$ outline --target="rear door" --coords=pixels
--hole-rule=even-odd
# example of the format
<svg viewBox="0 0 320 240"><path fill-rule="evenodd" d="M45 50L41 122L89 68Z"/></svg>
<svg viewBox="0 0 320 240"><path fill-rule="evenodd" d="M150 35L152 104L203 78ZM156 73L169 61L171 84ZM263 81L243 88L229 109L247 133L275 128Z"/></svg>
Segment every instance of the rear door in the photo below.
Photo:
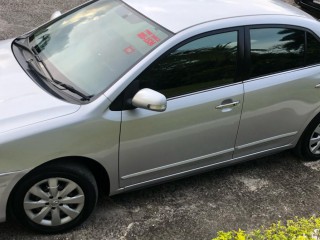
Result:
<svg viewBox="0 0 320 240"><path fill-rule="evenodd" d="M244 101L243 110L239 132L236 144L235 158L249 155L260 152L285 148L291 146L291 142L297 137L297 133L313 112L320 100L320 95L319 91L315 86L320 83L319 71L320 55L319 41L314 34L302 28L289 26L271 25L273 26L253 26L246 29L247 41L247 46L248 79L244 83Z"/></svg>

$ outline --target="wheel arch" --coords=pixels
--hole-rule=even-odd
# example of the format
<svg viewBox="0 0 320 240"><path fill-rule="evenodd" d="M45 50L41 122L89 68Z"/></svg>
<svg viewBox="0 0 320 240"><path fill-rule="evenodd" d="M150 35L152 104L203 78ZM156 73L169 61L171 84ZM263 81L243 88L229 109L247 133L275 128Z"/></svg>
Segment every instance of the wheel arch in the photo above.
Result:
<svg viewBox="0 0 320 240"><path fill-rule="evenodd" d="M312 114L310 114L310 115L304 123L303 123L298 131L297 136L293 141L292 143L291 141L292 146L297 146L302 138L303 138L305 131L308 127L316 118L320 117L320 107L314 110Z"/></svg>
<svg viewBox="0 0 320 240"><path fill-rule="evenodd" d="M87 157L77 156L66 156L68 157L63 157L51 160L44 163L32 169L15 184L10 193L8 199L6 209L6 214L9 219L13 217L13 215L11 211L11 207L12 197L15 189L23 179L33 172L33 171L37 170L46 166L58 164L72 164L81 165L86 168L91 172L95 179L97 184L98 190L99 195L105 195L105 194L109 195L110 191L110 180L109 175L106 169L97 161Z"/></svg>
<svg viewBox="0 0 320 240"><path fill-rule="evenodd" d="M295 146L294 149L294 153L299 157L304 159L305 155L303 153L302 148L302 144L303 140L308 132L309 126L313 126L311 125L314 124L314 121L319 121L320 117L320 109L317 109L317 112L310 117L304 124L300 130L299 133L298 137L296 139L293 144Z"/></svg>

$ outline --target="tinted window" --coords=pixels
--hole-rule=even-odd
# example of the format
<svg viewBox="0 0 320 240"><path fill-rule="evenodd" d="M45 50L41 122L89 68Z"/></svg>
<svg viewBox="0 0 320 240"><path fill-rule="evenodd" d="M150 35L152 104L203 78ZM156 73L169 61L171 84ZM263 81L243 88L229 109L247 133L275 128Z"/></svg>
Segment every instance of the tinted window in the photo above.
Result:
<svg viewBox="0 0 320 240"><path fill-rule="evenodd" d="M320 44L318 40L312 35L309 33L307 33L307 51L306 60L306 64L313 64L320 63Z"/></svg>
<svg viewBox="0 0 320 240"><path fill-rule="evenodd" d="M228 84L233 83L235 78L237 61L237 31L232 32L223 33L205 37L195 40L184 45L175 50L165 57L153 64L143 73L138 78L141 88L148 87L163 93L167 97L172 97L194 92Z"/></svg>
<svg viewBox="0 0 320 240"><path fill-rule="evenodd" d="M278 72L293 69L304 65L304 55L305 39L305 35L304 31L297 30L293 29L279 28L265 28L261 29L250 29L251 45L251 53L250 51L251 59L251 77L254 77Z"/></svg>

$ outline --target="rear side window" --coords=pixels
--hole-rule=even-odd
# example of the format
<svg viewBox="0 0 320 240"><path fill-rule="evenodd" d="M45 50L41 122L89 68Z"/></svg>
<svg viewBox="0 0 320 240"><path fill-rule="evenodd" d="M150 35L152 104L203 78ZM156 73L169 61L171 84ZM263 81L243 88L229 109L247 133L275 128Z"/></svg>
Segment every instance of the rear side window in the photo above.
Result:
<svg viewBox="0 0 320 240"><path fill-rule="evenodd" d="M309 32L297 29L274 27L272 28L259 28L250 29L250 78L266 75L315 64L320 64L320 44L319 39Z"/></svg>
<svg viewBox="0 0 320 240"><path fill-rule="evenodd" d="M304 66L305 37L305 31L286 28L262 28L260 29L251 29L250 32L251 43L250 54L251 60L250 77L256 77L292 69Z"/></svg>
<svg viewBox="0 0 320 240"><path fill-rule="evenodd" d="M307 34L307 40L306 57L306 64L309 65L320 63L320 44L318 40L312 34L308 33Z"/></svg>

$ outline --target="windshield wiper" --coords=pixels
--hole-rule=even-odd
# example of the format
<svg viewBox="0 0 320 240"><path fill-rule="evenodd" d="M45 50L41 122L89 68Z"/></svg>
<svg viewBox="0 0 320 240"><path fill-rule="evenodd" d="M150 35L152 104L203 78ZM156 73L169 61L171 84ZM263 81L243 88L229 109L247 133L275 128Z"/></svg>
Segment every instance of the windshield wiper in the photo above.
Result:
<svg viewBox="0 0 320 240"><path fill-rule="evenodd" d="M94 96L92 95L87 95L76 89L72 86L68 84L62 82L53 78L49 78L42 73L35 67L32 59L28 60L27 59L28 66L42 78L52 84L60 90L67 90L73 93L74 93L82 98L81 101L88 101Z"/></svg>
<svg viewBox="0 0 320 240"><path fill-rule="evenodd" d="M37 55L37 51L36 53L33 48L31 49L24 44L21 43L16 40L12 43L15 45L30 53L32 55L38 60L36 61L42 62L42 60L38 54Z"/></svg>
<svg viewBox="0 0 320 240"><path fill-rule="evenodd" d="M25 45L17 41L14 41L13 45L14 44L19 47L28 52L33 56L35 57L38 62L41 62L50 77L50 79L46 76L34 66L33 59L26 60L28 64L28 66L42 78L47 81L54 85L54 86L60 90L67 90L73 93L74 93L82 98L81 101L88 101L94 96L92 95L87 95L76 89L72 86L55 79L53 77L49 71L41 58L38 54L36 49L33 46L31 49Z"/></svg>

